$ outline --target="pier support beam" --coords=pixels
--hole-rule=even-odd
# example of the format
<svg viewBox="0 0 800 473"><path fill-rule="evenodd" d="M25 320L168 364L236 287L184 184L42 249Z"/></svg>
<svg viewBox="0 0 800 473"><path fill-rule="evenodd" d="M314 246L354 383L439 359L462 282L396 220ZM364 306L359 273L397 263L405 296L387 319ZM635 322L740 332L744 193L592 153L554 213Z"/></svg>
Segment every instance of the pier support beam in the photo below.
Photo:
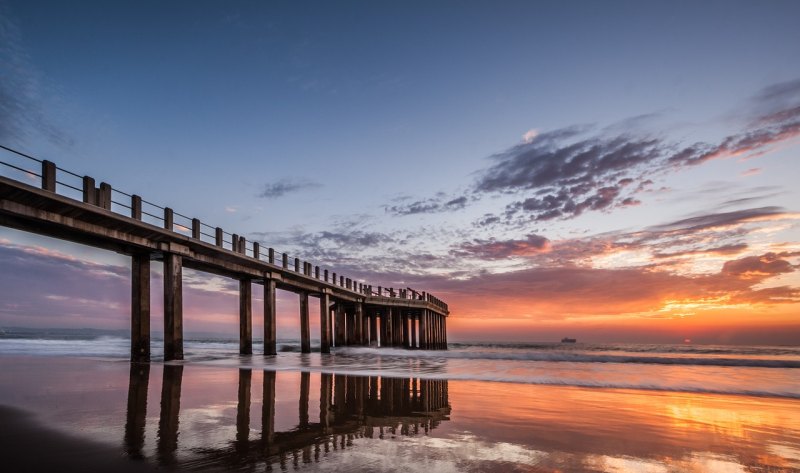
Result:
<svg viewBox="0 0 800 473"><path fill-rule="evenodd" d="M301 338L301 353L311 353L310 338L309 302L309 297L308 293L303 291L299 294Z"/></svg>
<svg viewBox="0 0 800 473"><path fill-rule="evenodd" d="M330 353L330 330L329 326L330 314L330 295L325 289L320 296L320 331L321 353Z"/></svg>
<svg viewBox="0 0 800 473"><path fill-rule="evenodd" d="M409 318L410 328L411 344L411 348L417 348L417 316L412 313Z"/></svg>
<svg viewBox="0 0 800 473"><path fill-rule="evenodd" d="M370 346L376 347L378 346L377 315L373 309L369 315L369 330L370 336L369 340Z"/></svg>
<svg viewBox="0 0 800 473"><path fill-rule="evenodd" d="M356 336L355 340L355 344L360 346L365 344L364 316L363 311L363 304L360 302L355 302L355 332Z"/></svg>
<svg viewBox="0 0 800 473"><path fill-rule="evenodd" d="M248 355L252 354L252 285L250 279L241 279L239 283L239 340L240 354L244 355Z"/></svg>
<svg viewBox="0 0 800 473"><path fill-rule="evenodd" d="M150 254L135 254L132 258L132 286L131 309L131 361L138 362L150 362Z"/></svg>
<svg viewBox="0 0 800 473"><path fill-rule="evenodd" d="M419 319L419 349L428 349L427 322L427 310L423 309L420 314Z"/></svg>
<svg viewBox="0 0 800 473"><path fill-rule="evenodd" d="M182 256L168 253L164 257L164 337L164 361L183 360L182 302Z"/></svg>
<svg viewBox="0 0 800 473"><path fill-rule="evenodd" d="M335 311L335 346L338 347L345 346L346 344L345 337L346 333L345 328L345 316L344 309L342 305L341 301L337 301Z"/></svg>
<svg viewBox="0 0 800 473"><path fill-rule="evenodd" d="M276 283L274 279L265 276L264 285L264 355L276 355Z"/></svg>
<svg viewBox="0 0 800 473"><path fill-rule="evenodd" d="M410 338L409 321L409 317L407 313L403 313L402 318L402 332L403 344L404 348L410 348Z"/></svg>

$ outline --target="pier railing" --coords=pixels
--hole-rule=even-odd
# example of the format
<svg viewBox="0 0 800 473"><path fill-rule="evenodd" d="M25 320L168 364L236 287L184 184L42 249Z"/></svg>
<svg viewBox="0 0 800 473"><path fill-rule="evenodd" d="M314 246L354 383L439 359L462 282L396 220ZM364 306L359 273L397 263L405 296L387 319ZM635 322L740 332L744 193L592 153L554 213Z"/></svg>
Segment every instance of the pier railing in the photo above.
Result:
<svg viewBox="0 0 800 473"><path fill-rule="evenodd" d="M2 175L18 181L40 186L44 189L74 200L97 206L120 215L126 216L218 247L225 250L251 257L269 264L332 284L348 291L368 296L396 299L421 300L434 305L447 312L448 308L446 303L429 293L408 288L392 288L373 285L347 277L331 268L325 268L269 247L262 247L261 242L248 240L243 235L235 234L175 211L171 208L153 203L136 194L130 193L114 188L106 182L97 183L95 179L57 166L54 162L43 160L0 144L3 158L0 162Z"/></svg>

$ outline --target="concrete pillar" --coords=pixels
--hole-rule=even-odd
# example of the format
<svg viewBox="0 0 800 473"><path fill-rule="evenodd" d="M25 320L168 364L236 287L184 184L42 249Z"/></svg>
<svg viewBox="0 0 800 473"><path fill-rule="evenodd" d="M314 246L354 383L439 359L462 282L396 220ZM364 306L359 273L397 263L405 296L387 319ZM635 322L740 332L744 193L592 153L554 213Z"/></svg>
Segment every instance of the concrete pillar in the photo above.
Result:
<svg viewBox="0 0 800 473"><path fill-rule="evenodd" d="M275 429L275 405L276 383L276 371L263 371L263 389L262 412L262 441L266 444L270 444L274 442Z"/></svg>
<svg viewBox="0 0 800 473"><path fill-rule="evenodd" d="M330 334L329 323L330 301L330 296L327 292L323 292L320 296L320 331L321 353L330 353Z"/></svg>
<svg viewBox="0 0 800 473"><path fill-rule="evenodd" d="M354 321L355 329L355 344L360 346L364 344L363 321L363 306L361 302L356 302L355 305Z"/></svg>
<svg viewBox="0 0 800 473"><path fill-rule="evenodd" d="M423 309L420 314L419 319L419 349L428 349L427 325L426 322L427 310Z"/></svg>
<svg viewBox="0 0 800 473"><path fill-rule="evenodd" d="M345 313L341 301L336 302L335 317L335 343L336 347L346 346Z"/></svg>
<svg viewBox="0 0 800 473"><path fill-rule="evenodd" d="M386 327L387 325L386 340L386 346L390 347L394 346L395 321L394 318L396 314L392 307L386 307L385 310L387 314L387 320Z"/></svg>
<svg viewBox="0 0 800 473"><path fill-rule="evenodd" d="M131 361L150 362L150 254L134 254L132 258L132 278L131 317Z"/></svg>
<svg viewBox="0 0 800 473"><path fill-rule="evenodd" d="M301 343L301 353L311 353L310 338L309 304L309 296L307 292L304 291L299 294L300 310Z"/></svg>
<svg viewBox="0 0 800 473"><path fill-rule="evenodd" d="M408 313L403 313L402 318L403 347L410 348L410 339L409 320Z"/></svg>
<svg viewBox="0 0 800 473"><path fill-rule="evenodd" d="M394 337L395 341L394 345L397 347L403 347L403 318L402 309L396 308L394 311L395 326L394 329Z"/></svg>
<svg viewBox="0 0 800 473"><path fill-rule="evenodd" d="M410 328L411 343L410 348L417 348L417 315L412 313L409 318Z"/></svg>
<svg viewBox="0 0 800 473"><path fill-rule="evenodd" d="M363 303L359 303L360 308L359 309L361 316L360 315L361 321L361 333L362 337L361 341L361 345L365 346L369 346L369 319L364 310Z"/></svg>
<svg viewBox="0 0 800 473"><path fill-rule="evenodd" d="M356 345L356 332L355 315L351 308L346 311L345 321L346 319L346 344L349 346Z"/></svg>
<svg viewBox="0 0 800 473"><path fill-rule="evenodd" d="M183 360L182 301L182 256L174 254L166 253L164 257L164 289L163 293L164 299L164 361Z"/></svg>
<svg viewBox="0 0 800 473"><path fill-rule="evenodd" d="M443 317L443 325L444 345L444 349L446 350L448 349L447 332L446 327L446 323L447 317Z"/></svg>
<svg viewBox="0 0 800 473"><path fill-rule="evenodd" d="M264 285L264 355L276 355L276 284L275 280L265 276Z"/></svg>
<svg viewBox="0 0 800 473"><path fill-rule="evenodd" d="M252 285L250 279L241 279L239 282L239 337L240 354L245 355L252 354Z"/></svg>
<svg viewBox="0 0 800 473"><path fill-rule="evenodd" d="M369 342L370 346L378 347L378 345L377 320L377 315L373 309L369 315L368 320L369 318Z"/></svg>
<svg viewBox="0 0 800 473"><path fill-rule="evenodd" d="M248 369L239 369L238 392L238 397L236 423L236 442L240 445L246 444L249 440L250 424L251 388L252 370Z"/></svg>

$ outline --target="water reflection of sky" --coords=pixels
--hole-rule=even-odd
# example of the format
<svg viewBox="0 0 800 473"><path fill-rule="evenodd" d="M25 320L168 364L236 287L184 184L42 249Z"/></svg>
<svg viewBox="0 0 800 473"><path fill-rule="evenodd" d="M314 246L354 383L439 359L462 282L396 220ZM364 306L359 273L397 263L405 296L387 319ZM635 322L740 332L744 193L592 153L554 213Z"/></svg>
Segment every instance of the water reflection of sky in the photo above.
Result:
<svg viewBox="0 0 800 473"><path fill-rule="evenodd" d="M265 467L327 471L509 471L692 472L711 471L732 472L764 470L800 472L800 401L776 398L546 386L454 380L448 381L334 375L316 372L246 370L190 364L166 368L158 364L136 371L127 362L2 356L0 362L0 403L34 411L46 426L67 433L116 445L131 456L184 469Z"/></svg>

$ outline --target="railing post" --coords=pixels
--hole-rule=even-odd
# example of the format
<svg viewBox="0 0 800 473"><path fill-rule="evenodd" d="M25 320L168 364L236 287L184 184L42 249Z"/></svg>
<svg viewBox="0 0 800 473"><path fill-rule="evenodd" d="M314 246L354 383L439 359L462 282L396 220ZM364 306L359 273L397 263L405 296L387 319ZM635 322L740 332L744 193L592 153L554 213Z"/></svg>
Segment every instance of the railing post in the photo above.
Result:
<svg viewBox="0 0 800 473"><path fill-rule="evenodd" d="M132 195L131 200L131 217L138 220L142 220L142 200L140 196L136 195Z"/></svg>
<svg viewBox="0 0 800 473"><path fill-rule="evenodd" d="M45 160L41 162L42 166L42 189L53 192L56 192L56 164L50 161Z"/></svg>
<svg viewBox="0 0 800 473"><path fill-rule="evenodd" d="M215 232L215 242L216 246L221 247L223 246L223 231L220 227L216 227Z"/></svg>
<svg viewBox="0 0 800 473"><path fill-rule="evenodd" d="M316 279L320 279L320 270L319 266L315 266L314 273L315 273L315 277Z"/></svg>
<svg viewBox="0 0 800 473"><path fill-rule="evenodd" d="M326 268L324 271L324 281L327 282L329 281L329 272Z"/></svg>
<svg viewBox="0 0 800 473"><path fill-rule="evenodd" d="M246 239L244 236L240 236L239 239L239 250L238 252L244 255L246 254Z"/></svg>
<svg viewBox="0 0 800 473"><path fill-rule="evenodd" d="M93 205L97 205L97 201L96 197L97 189L96 191L95 181L92 177L84 176L83 179L83 202L89 204Z"/></svg>
<svg viewBox="0 0 800 473"><path fill-rule="evenodd" d="M288 269L288 255L287 253L283 253L282 256L282 266L284 269Z"/></svg>
<svg viewBox="0 0 800 473"><path fill-rule="evenodd" d="M167 207L165 208L164 209L164 228L170 231L174 230L173 229L174 218L173 211L171 208Z"/></svg>
<svg viewBox="0 0 800 473"><path fill-rule="evenodd" d="M300 262L299 258L294 258L294 271L299 273L300 271Z"/></svg>
<svg viewBox="0 0 800 473"><path fill-rule="evenodd" d="M200 220L196 218L192 218L192 238L197 239L201 239L201 227Z"/></svg>
<svg viewBox="0 0 800 473"><path fill-rule="evenodd" d="M253 242L253 257L256 259L260 259L260 246L258 242Z"/></svg>
<svg viewBox="0 0 800 473"><path fill-rule="evenodd" d="M107 210L111 209L111 185L104 182L101 183L97 193L97 205Z"/></svg>
<svg viewBox="0 0 800 473"><path fill-rule="evenodd" d="M337 283L337 276L335 272L333 273L332 274L332 281L333 285L336 285Z"/></svg>
<svg viewBox="0 0 800 473"><path fill-rule="evenodd" d="M275 252L273 248L269 248L268 251L268 260L269 264L275 264Z"/></svg>
<svg viewBox="0 0 800 473"><path fill-rule="evenodd" d="M233 234L232 237L231 247L231 251L236 252L238 252L238 242L239 238L237 234Z"/></svg>

